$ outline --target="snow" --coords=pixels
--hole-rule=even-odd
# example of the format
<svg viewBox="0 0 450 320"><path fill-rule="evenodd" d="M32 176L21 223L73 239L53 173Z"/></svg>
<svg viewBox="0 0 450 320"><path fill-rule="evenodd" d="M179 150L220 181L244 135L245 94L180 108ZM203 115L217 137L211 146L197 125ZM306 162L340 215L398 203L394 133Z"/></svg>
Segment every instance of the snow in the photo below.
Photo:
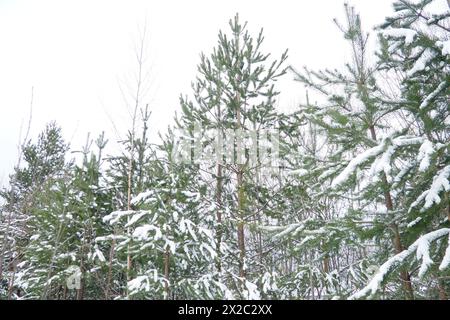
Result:
<svg viewBox="0 0 450 320"><path fill-rule="evenodd" d="M198 226L198 228L199 232L203 233L205 236L211 239L213 238L213 232L211 230Z"/></svg>
<svg viewBox="0 0 450 320"><path fill-rule="evenodd" d="M427 139L426 138L419 149L419 153L418 158L419 162L420 160L419 171L423 172L427 170L430 165L430 157L435 151L432 142L431 142Z"/></svg>
<svg viewBox="0 0 450 320"><path fill-rule="evenodd" d="M318 180L324 180L326 179L334 173L335 173L335 169L328 169L323 172L323 173L319 175Z"/></svg>
<svg viewBox="0 0 450 320"><path fill-rule="evenodd" d="M438 41L436 42L437 46L441 48L442 51L442 55L450 55L450 40L446 40L444 41Z"/></svg>
<svg viewBox="0 0 450 320"><path fill-rule="evenodd" d="M408 162L405 164L403 166L396 176L395 177L393 181L394 182L394 186L399 183L401 182L401 181L410 170L414 167L415 167L416 163L415 161L411 162Z"/></svg>
<svg viewBox="0 0 450 320"><path fill-rule="evenodd" d="M436 98L437 95L447 87L447 83L446 81L442 81L435 90L426 97L422 102L420 106L420 109L424 109L424 108L428 107L432 100Z"/></svg>
<svg viewBox="0 0 450 320"><path fill-rule="evenodd" d="M443 259L439 267L439 270L442 271L443 271L450 266L450 235L449 233L448 245Z"/></svg>
<svg viewBox="0 0 450 320"><path fill-rule="evenodd" d="M177 247L175 242L168 239L165 239L165 248L169 248L170 252L172 253L170 254L175 254L176 248Z"/></svg>
<svg viewBox="0 0 450 320"><path fill-rule="evenodd" d="M436 52L432 51L431 49L427 48L422 53L416 61L411 69L406 72L406 76L410 77L417 73L418 72L425 70L425 68L433 58L437 55Z"/></svg>
<svg viewBox="0 0 450 320"><path fill-rule="evenodd" d="M193 229L193 222L188 219L181 218L180 223L179 222L180 231L183 233L187 232L185 231L187 230L194 240L197 241L197 236Z"/></svg>
<svg viewBox="0 0 450 320"><path fill-rule="evenodd" d="M142 201L146 200L151 197L154 193L154 191L152 190L144 192L143 192L139 194L131 200L131 204L135 205L136 204Z"/></svg>
<svg viewBox="0 0 450 320"><path fill-rule="evenodd" d="M430 118L434 120L438 115L438 113L435 109L431 109L429 114Z"/></svg>
<svg viewBox="0 0 450 320"><path fill-rule="evenodd" d="M440 191L449 191L450 189L450 184L448 178L450 175L450 165L448 166L447 166L439 172L438 176L433 179L433 183L425 198L425 203L424 207L425 209L430 208L433 204L434 203L439 204L441 199L440 199L439 195L438 195Z"/></svg>
<svg viewBox="0 0 450 320"><path fill-rule="evenodd" d="M235 300L235 298L233 294L227 287L227 286L220 282L216 281L215 283L223 293L225 301L226 300Z"/></svg>
<svg viewBox="0 0 450 320"><path fill-rule="evenodd" d="M280 239L290 234L294 234L294 229L296 234L298 229L302 229L303 228L303 224L299 223L295 223L290 225L289 225L286 227L278 227L274 226L274 227L267 226L263 228L268 231L272 231L283 230L283 231L273 236L273 239Z"/></svg>
<svg viewBox="0 0 450 320"><path fill-rule="evenodd" d="M434 240L434 239L426 237L422 237L418 243L416 253L417 260L422 260L421 266L420 266L418 275L420 279L421 278L425 275L426 272L432 264L433 262L430 256L430 245L432 240Z"/></svg>
<svg viewBox="0 0 450 320"><path fill-rule="evenodd" d="M358 168L360 166L372 157L376 157L383 153L382 157L375 160L371 167L369 174L373 177L377 172L384 171L388 180L391 180L389 174L391 170L390 160L397 147L400 147L423 143L424 139L423 137L400 136L390 140L390 139L387 135L379 145L365 151L361 153L352 159L345 168L333 181L331 185L332 188L336 187L346 182L350 177ZM386 147L386 144L391 141L391 146Z"/></svg>
<svg viewBox="0 0 450 320"><path fill-rule="evenodd" d="M433 261L431 259L429 255L430 247L430 243L446 235L450 235L450 228L443 228L438 230L434 231L422 236L411 245L408 250L414 250L416 247L417 253L417 259L422 259L422 263L419 272L419 277L422 277L426 272Z"/></svg>
<svg viewBox="0 0 450 320"><path fill-rule="evenodd" d="M143 276L139 276L134 279L130 280L127 285L130 292L134 292L142 290L149 291L150 289L150 285L148 276L142 275Z"/></svg>
<svg viewBox="0 0 450 320"><path fill-rule="evenodd" d="M198 192L182 191L183 194L187 197L196 197L198 196Z"/></svg>
<svg viewBox="0 0 450 320"><path fill-rule="evenodd" d="M97 245L95 245L94 250L94 254L92 256L92 260L95 260L96 256L98 258L100 262L105 262L106 260L106 259L103 254L99 249Z"/></svg>
<svg viewBox="0 0 450 320"><path fill-rule="evenodd" d="M420 211L423 212L431 207L434 203L439 204L441 200L439 193L442 191L450 191L450 184L448 178L450 175L450 164L438 172L438 174L433 178L433 182L429 190L424 191L417 199L417 200L412 203L409 210L410 211L425 199L424 205Z"/></svg>
<svg viewBox="0 0 450 320"><path fill-rule="evenodd" d="M442 228L424 235L418 239L404 251L390 258L384 263L380 267L378 271L366 287L365 287L349 297L350 300L363 298L369 295L372 296L379 290L385 278L393 268L402 263L415 252L417 252L417 259L422 261L419 271L419 276L423 276L426 272L433 261L431 259L429 253L431 241L432 242L446 235L450 234L450 228Z"/></svg>
<svg viewBox="0 0 450 320"><path fill-rule="evenodd" d="M383 170L385 174L388 181L389 182L390 182L390 178L391 166L391 158L394 153L396 149L394 146L389 146L385 152L383 153L381 157L376 159L373 163L370 170L369 174L372 178L373 177L377 174Z"/></svg>
<svg viewBox="0 0 450 320"><path fill-rule="evenodd" d="M208 244L204 243L202 245L201 243L200 249L203 253L204 250L202 249L206 249L209 254L211 258L211 259L215 259L217 255L216 251L210 246Z"/></svg>
<svg viewBox="0 0 450 320"><path fill-rule="evenodd" d="M378 146L374 147L365 151L358 155L350 161L346 168L334 179L331 185L332 188L336 187L342 184L347 181L352 173L354 173L358 166L359 166L365 162L370 158L379 155L383 150L383 144Z"/></svg>
<svg viewBox="0 0 450 320"><path fill-rule="evenodd" d="M155 234L153 238L155 240L162 238L162 234L159 228L153 225L145 224L147 225L140 226L135 229L133 233L133 237L139 240L146 241L144 240L149 240L148 237L148 233L153 230L154 232L155 230Z"/></svg>
<svg viewBox="0 0 450 320"><path fill-rule="evenodd" d="M103 222L108 223L108 222L112 225L119 221L122 217L130 215L134 213L135 213L135 211L129 210L127 211L115 211L104 217L103 218Z"/></svg>
<svg viewBox="0 0 450 320"><path fill-rule="evenodd" d="M136 212L132 217L127 223L125 226L126 227L132 226L135 223L142 217L150 213L150 211L139 211L141 212Z"/></svg>
<svg viewBox="0 0 450 320"><path fill-rule="evenodd" d="M415 219L407 224L407 228L411 228L412 227L422 220L422 217L419 217Z"/></svg>
<svg viewBox="0 0 450 320"><path fill-rule="evenodd" d="M382 32L384 36L388 37L389 36L395 38L404 38L407 45L411 44L416 36L417 36L417 32L415 30L404 28L390 28L388 29L387 29Z"/></svg>
<svg viewBox="0 0 450 320"><path fill-rule="evenodd" d="M305 237L304 237L296 247L296 249L301 249L302 246L306 243L311 240L314 240L315 238L314 236L310 235Z"/></svg>
<svg viewBox="0 0 450 320"><path fill-rule="evenodd" d="M195 201L199 201L201 197L201 194L198 192L182 191L182 192L186 197L191 198L195 198L194 202Z"/></svg>
<svg viewBox="0 0 450 320"><path fill-rule="evenodd" d="M393 145L398 146L405 146L410 145L419 144L423 143L424 139L423 137L416 137L406 136L403 136L393 139Z"/></svg>
<svg viewBox="0 0 450 320"><path fill-rule="evenodd" d="M261 281L263 285L262 291L266 293L270 291L277 291L278 289L278 287L275 280L276 280L277 276L278 276L276 272L270 273L269 272L265 272L261 280Z"/></svg>
<svg viewBox="0 0 450 320"><path fill-rule="evenodd" d="M259 300L261 299L260 294L257 288L257 285L253 284L253 283L246 280L245 281L245 286L246 290L244 290L244 294L248 300Z"/></svg>
<svg viewBox="0 0 450 320"><path fill-rule="evenodd" d="M104 236L96 237L95 240L97 242L107 241L116 240L125 240L128 238L122 235L107 235L109 236Z"/></svg>
<svg viewBox="0 0 450 320"><path fill-rule="evenodd" d="M289 174L296 175L301 176L299 177L307 175L309 172L308 170L302 169L295 169L297 170L293 170L289 172Z"/></svg>

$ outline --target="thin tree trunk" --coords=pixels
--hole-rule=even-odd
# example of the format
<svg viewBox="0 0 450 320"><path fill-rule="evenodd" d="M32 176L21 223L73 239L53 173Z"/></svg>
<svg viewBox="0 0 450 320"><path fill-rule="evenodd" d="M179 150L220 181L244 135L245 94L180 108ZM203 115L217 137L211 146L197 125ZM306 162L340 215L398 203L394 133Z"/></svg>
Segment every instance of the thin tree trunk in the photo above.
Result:
<svg viewBox="0 0 450 320"><path fill-rule="evenodd" d="M217 177L216 194L217 212L216 210L217 226L216 235L217 239L216 245L217 259L216 266L219 273L221 272L222 268L221 262L222 257L221 253L222 231L223 233L222 226L222 189L222 166L219 162L217 165Z"/></svg>
<svg viewBox="0 0 450 320"><path fill-rule="evenodd" d="M8 291L8 299L10 299L12 298L12 294L14 286L14 281L15 275L17 271L17 261L18 255L15 259L14 257L12 264L13 264L13 271L11 276L10 279Z"/></svg>
<svg viewBox="0 0 450 320"><path fill-rule="evenodd" d="M400 270L400 276L402 283L403 288L405 292L407 299L414 299L414 293L411 282L410 275L407 270ZM393 244L396 254L401 253L404 249L402 244L398 226L394 221L390 225L391 230L392 230L394 235L393 240ZM393 207L392 197L389 189L387 179L385 174L383 172L382 177L382 182L386 189L383 191L385 202L385 206L388 212L392 212L394 208ZM377 139L376 134L374 126L369 126L371 137L375 142Z"/></svg>
<svg viewBox="0 0 450 320"><path fill-rule="evenodd" d="M222 165L223 157L222 153L223 143L222 144L223 134L222 130L219 126L217 134L218 136L218 144L216 152L219 152L217 161L216 189L216 203L217 207L216 214L217 225L216 232L216 252L217 256L216 267L219 274L222 270L222 257L221 248L223 228L222 223L222 204L223 178ZM217 107L217 119L221 122L221 110L220 103Z"/></svg>
<svg viewBox="0 0 450 320"><path fill-rule="evenodd" d="M105 293L105 300L109 300L110 291L112 278L112 266L114 257L115 243L115 239L113 238L111 245L109 257L108 273L107 278L107 283Z"/></svg>
<svg viewBox="0 0 450 320"><path fill-rule="evenodd" d="M330 269L330 260L328 254L325 254L323 262L323 269L324 273L328 274Z"/></svg>
<svg viewBox="0 0 450 320"><path fill-rule="evenodd" d="M128 165L127 194L127 210L130 211L131 209L131 193L132 171L133 158L134 144L134 139L133 137L132 140L132 148L130 154L129 165ZM131 279L131 271L132 263L130 251L130 245L128 242L127 249L127 267L126 272L127 284ZM127 227L127 233L128 237L131 233L131 231L130 227ZM128 284L126 287L126 294L128 297ZM129 214L127 217L127 224L129 221ZM134 123L133 125L133 136L134 138Z"/></svg>
<svg viewBox="0 0 450 320"><path fill-rule="evenodd" d="M237 216L238 220L237 233L238 240L239 258L239 277L243 279L245 278L245 243L244 220L244 198L243 177L243 173L244 167L241 163L237 163L237 169L236 173L237 179L237 202L238 212ZM236 115L237 129L241 130L242 126L241 121L241 117L240 94L238 91L235 98L236 100ZM237 158L237 162L244 160L239 158L239 154L242 150L237 150L238 155ZM236 82L239 83L239 78L237 77ZM241 144L239 147L243 147Z"/></svg>
<svg viewBox="0 0 450 320"><path fill-rule="evenodd" d="M169 299L170 290L169 281L170 263L170 253L169 248L166 248L166 250L164 254L164 277L166 281L165 282L165 288L164 286L165 291L166 299Z"/></svg>
<svg viewBox="0 0 450 320"><path fill-rule="evenodd" d="M264 255L263 250L262 235L261 231L257 231L258 245L258 252L259 260L261 271L264 271L262 270L263 262L263 257ZM258 217L258 221L261 226L261 221L260 217Z"/></svg>
<svg viewBox="0 0 450 320"><path fill-rule="evenodd" d="M140 43L139 52L136 52L137 59L138 65L138 73L135 97L135 103L132 118L131 145L130 152L130 156L128 165L127 180L127 211L131 210L131 200L132 188L131 184L132 180L133 163L135 144L135 140L137 113L139 106L141 97L142 85L142 75L144 60L144 50L146 31L147 27L145 23L142 38L141 36ZM130 252L130 243L127 246L127 266L126 273L127 283L131 280L131 276L132 260ZM127 234L129 237L131 231L130 227L127 227ZM128 298L128 285L126 291L126 295ZM130 218L128 214L127 221L128 223Z"/></svg>
<svg viewBox="0 0 450 320"><path fill-rule="evenodd" d="M237 180L238 202L238 229L237 234L238 238L239 258L239 275L241 278L245 278L245 245L244 222L244 211L243 213L244 205L244 200L243 177L243 173L241 167L237 173Z"/></svg>
<svg viewBox="0 0 450 320"><path fill-rule="evenodd" d="M441 279L438 278L438 283L439 299L442 300L448 300L448 298L445 286L445 282Z"/></svg>

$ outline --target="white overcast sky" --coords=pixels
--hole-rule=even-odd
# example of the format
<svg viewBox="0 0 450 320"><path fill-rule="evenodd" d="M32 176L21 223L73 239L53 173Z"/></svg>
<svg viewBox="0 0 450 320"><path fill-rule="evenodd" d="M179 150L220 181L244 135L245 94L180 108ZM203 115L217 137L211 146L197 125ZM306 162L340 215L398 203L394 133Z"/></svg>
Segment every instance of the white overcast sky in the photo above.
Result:
<svg viewBox="0 0 450 320"><path fill-rule="evenodd" d="M130 117L119 86L128 94L128 87L133 87L135 67L134 45L140 30L147 20L147 69L149 76L149 91L142 103L149 103L152 114L150 125L153 138L158 130L164 130L171 121L175 111L179 109L178 100L180 93L189 94L191 81L195 79L199 55L202 51L208 53L216 44L219 29L227 30L228 21L238 11L242 20L248 21L249 30L254 33L264 26L265 34L264 50L278 58L285 49L289 49L289 64L299 67L306 65L312 68L338 67L348 58L344 40L332 20L335 16L342 21L344 17L343 0L281 0L277 1L249 0L178 0L151 1L47 0L0 0L0 185L5 184L16 160L21 123L26 124L30 106L31 88L34 87L34 98L31 137L35 138L48 121L55 120L62 126L64 135L75 149L84 144L88 132L95 136L104 130L111 142L118 139L112 125L114 121L121 136L130 125ZM350 0L351 4L361 13L364 25L369 29L383 21L385 16L392 12L392 0ZM304 89L288 75L279 85L281 92L279 107L284 110L291 109L304 98Z"/></svg>

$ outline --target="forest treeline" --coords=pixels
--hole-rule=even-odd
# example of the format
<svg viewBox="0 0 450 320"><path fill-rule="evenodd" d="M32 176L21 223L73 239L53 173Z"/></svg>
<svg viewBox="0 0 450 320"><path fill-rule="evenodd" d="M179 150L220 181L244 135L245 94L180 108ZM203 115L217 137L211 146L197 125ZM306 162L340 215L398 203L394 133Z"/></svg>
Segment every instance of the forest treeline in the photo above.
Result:
<svg viewBox="0 0 450 320"><path fill-rule="evenodd" d="M346 21L336 22L351 53L338 69L312 70L287 64L287 50L276 57L262 51L263 33L251 35L237 14L231 21L228 30L219 32L218 41L210 55L201 55L197 76L192 84L192 94L180 96L181 112L156 144L148 139L151 107L142 100L138 80L131 126L116 155L106 154L107 137L88 138L81 152L74 154L56 122L49 123L36 140L30 139L22 144L20 157L7 186L0 193L3 203L0 209L0 299L438 299L450 299L450 5L441 0L396 0L390 15L373 32L378 44L374 52L368 49L369 34L362 30L360 17L351 6L345 5ZM192 138L197 124L216 135L199 136L191 146L211 151L218 136L226 140L228 130L277 130L277 165L267 168L258 157L256 163L215 161L181 162L176 159L180 129ZM294 75L301 91L308 92L318 102L305 101L288 114L277 111L277 79ZM243 157L248 160L251 146L245 145ZM304 50L315 50L313 43Z"/></svg>

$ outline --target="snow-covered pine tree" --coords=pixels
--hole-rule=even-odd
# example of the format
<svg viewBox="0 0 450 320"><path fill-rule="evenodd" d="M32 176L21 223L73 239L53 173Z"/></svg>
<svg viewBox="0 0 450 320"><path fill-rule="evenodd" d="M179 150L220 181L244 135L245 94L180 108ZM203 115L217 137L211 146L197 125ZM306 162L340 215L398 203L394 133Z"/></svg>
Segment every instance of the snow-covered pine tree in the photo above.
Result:
<svg viewBox="0 0 450 320"><path fill-rule="evenodd" d="M203 180L212 182L213 187L208 189L207 198L215 204L216 230L217 271L231 284L240 279L241 284L237 291L239 297L248 298L253 289L254 281L258 282L264 273L260 270L266 266L261 259L263 244L258 230L248 227L264 218L264 205L267 201L254 187L262 183L256 181L262 172L261 163L249 165L248 146L244 154L244 159L237 161L237 154L231 154L231 162L225 163L224 157L218 156L213 152L220 150L214 145L216 141L226 141L230 131L240 131L245 133L267 129L278 129L278 117L274 105L278 94L274 86L277 79L285 73L284 63L287 57L287 52L283 53L280 59L269 62L269 55L262 52L261 47L264 39L262 29L255 40L248 32L246 23L242 24L237 14L230 22L231 34L220 32L218 43L209 58L203 54L198 69L200 74L193 85L194 101L190 101L187 97L181 97L181 104L183 113L178 126L191 134L197 124L205 131L210 133L202 137L196 136L194 144L199 143L202 149L212 149L213 156L207 161L199 162ZM222 255L221 246L224 242L232 250L226 257ZM233 149L236 142L232 140Z"/></svg>
<svg viewBox="0 0 450 320"><path fill-rule="evenodd" d="M107 157L108 167L105 173L108 187L112 193L112 208L117 211L121 208L125 210L132 206L131 201L132 197L146 190L145 188L152 180L152 172L148 166L153 156L154 149L150 144L148 137L148 124L150 117L150 113L148 105L135 116L140 118L140 129L137 119L134 125L134 129L128 132L126 140L120 141L120 155ZM123 252L116 254L116 236L122 234L127 230L123 230L120 225L113 225L108 224L108 229L101 236L109 236L111 241L101 243L108 260L108 269L106 278L105 299L126 295L127 285L127 280L122 276L128 272L130 280L133 262L130 255L122 256ZM124 270L124 260L126 262Z"/></svg>
<svg viewBox="0 0 450 320"><path fill-rule="evenodd" d="M374 68L367 68L364 63L365 39L360 30L359 17L349 18L349 27L345 29L347 38L351 41L354 54L354 64L347 66L349 73L343 74L334 71L297 73L299 80L323 93L331 96L329 106L308 110L310 117L324 128L330 142L338 146L338 157L326 165L330 168L322 173L323 178L331 178L331 191L343 198L349 194L359 213L374 226L365 228L377 245L375 250L369 253L375 262L382 263L391 253L383 250L386 230L392 233L394 256L383 263L367 287L352 296L354 298L377 294L383 285L388 285L391 298L413 298L415 294L422 297L424 284L420 280L428 271L436 284L427 284L436 287L440 297L445 297L447 289L430 258L431 252L444 258L439 270L444 273L447 266L446 244L448 213L448 113L448 57L445 50L445 44L448 39L448 5L441 0L441 11L430 13L429 8L435 10L439 1L399 1L395 4L396 16L387 19L383 26L381 60ZM398 96L387 94L386 85L379 80L384 79L394 83L393 74L403 75ZM404 293L396 292L397 282L385 282L395 276L394 267L398 267ZM339 95L329 89L337 90L339 84L343 86L343 94ZM421 264L416 267L417 261L409 259L415 252Z"/></svg>
<svg viewBox="0 0 450 320"><path fill-rule="evenodd" d="M78 250L76 254L77 261L74 265L78 267L80 271L80 287L76 293L76 299L93 299L103 294L102 289L105 285L103 274L107 274L107 260L103 254L104 248L98 245L95 240L98 235L103 234L108 230L107 225L101 220L104 215L112 210L112 203L113 195L111 190L107 184L107 180L102 167L104 162L103 155L103 151L108 141L104 138L104 132L95 140L95 151L92 145L94 142L88 138L86 145L82 151L83 158L81 165L76 165L73 170L73 176L71 184L74 197L69 197L68 200L72 206L73 214L77 231L78 245Z"/></svg>
<svg viewBox="0 0 450 320"><path fill-rule="evenodd" d="M43 181L40 187L40 192L34 195L33 206L30 210L27 227L30 237L23 249L23 261L19 264L15 279L15 284L22 293L22 298L37 298L82 299L86 297L94 298L98 295L101 281L94 263L96 259L105 260L94 240L97 232L101 232L102 226L102 211L110 207L111 200L101 185L100 168L101 151L106 143L101 136L97 141L98 149L98 158L90 150L90 140L83 151L82 165L66 163L60 171L54 173ZM67 280L75 273L80 277L78 285L72 288L67 285Z"/></svg>
<svg viewBox="0 0 450 320"><path fill-rule="evenodd" d="M35 206L37 197L42 191L43 186L46 181L56 175L60 175L65 167L65 157L68 147L62 138L61 129L55 122L50 122L40 134L36 143L27 140L22 147L24 166L16 167L10 178L9 188L2 190L0 196L5 200L2 210L2 214L0 218L0 250L0 280L8 289L8 297L12 296L15 286L15 279L18 266L23 260L24 251L32 235L28 225L32 211Z"/></svg>
<svg viewBox="0 0 450 320"><path fill-rule="evenodd" d="M403 251L404 247L402 236L398 225L402 215L402 206L391 189L392 175L399 169L391 164L391 157L395 150L395 142L390 143L394 138L404 139L394 132L390 132L386 128L405 125L394 122L393 115L398 111L396 106L384 102L386 95L382 82L385 76L378 64L370 64L367 55L368 35L362 31L360 18L349 5L345 5L347 20L345 26L337 23L350 45L353 60L346 64L344 71L330 70L316 72L306 69L301 73L295 71L297 79L325 97L328 101L317 105L307 105L304 109L304 115L319 126L325 135L328 144L335 147L334 154L325 158L314 170L321 181L329 181L328 194L335 197L343 204L342 214L353 215L353 219L369 222L365 228L367 235L377 242L379 248L376 253L378 257L388 254L383 248L391 248L397 254ZM400 270L403 297L413 298L413 290L407 270ZM407 139L398 142L406 148L411 141ZM373 162L374 158L380 160Z"/></svg>
<svg viewBox="0 0 450 320"><path fill-rule="evenodd" d="M207 186L199 186L194 166L177 163L172 160L173 136L169 131L163 143L146 164L145 169L152 177L145 185L146 190L132 199L133 211L115 211L104 217L104 221L113 225L121 225L122 230L128 227L130 236L125 233L115 235L117 242L116 251L119 256L129 250L133 261L132 279L127 284L130 298L163 299L177 299L198 298L209 299L231 295L224 285L213 278L214 266L211 262L215 259L213 224L214 217L211 204L203 199L203 195L206 191ZM96 238L98 242L110 241L114 235Z"/></svg>
<svg viewBox="0 0 450 320"><path fill-rule="evenodd" d="M399 97L385 102L401 110L407 124L402 132L382 142L383 146L371 166L389 170L391 165L397 169L390 182L398 204L402 209L398 221L409 246L403 251L387 260L368 285L352 297L360 297L377 294L381 286L390 279L392 271L403 265L408 265L410 270L414 270L414 280L416 296L448 299L450 291L448 280L450 261L449 223L450 215L449 193L450 189L450 106L449 94L450 80L450 7L447 1L431 0L412 1L402 0L394 3L394 12L380 28L382 49L379 55L382 66L391 72L401 75L401 91ZM437 265L433 261L441 261Z"/></svg>
<svg viewBox="0 0 450 320"><path fill-rule="evenodd" d="M37 299L194 299L340 299L344 298L421 299L448 299L450 295L450 146L449 95L450 9L448 0L395 0L393 13L379 28L379 46L376 57L368 54L369 36L363 32L359 15L349 6L345 6L346 20L344 25L337 23L349 45L350 60L341 70L293 71L300 82L313 89L309 91L315 103L308 100L294 113L284 114L275 111L276 96L275 81L285 73L286 53L273 62L262 52L263 34L253 39L237 15L230 22L231 33L219 33L218 43L209 56L202 54L191 98L180 98L182 114L161 138L161 144L151 144L148 135L149 109L141 109L145 31L140 40L136 89L132 94L131 127L118 155L109 158L107 171L102 169L102 152L106 142L102 135L96 142L98 150L92 151L90 138L81 153L80 162L67 160L67 146L56 123L49 124L36 143L28 142L22 147L24 163L19 163L10 178L9 187L0 192L4 204L0 209L0 298ZM279 130L279 147L279 156L276 171L266 170L259 150L253 163L254 140L244 137L244 146L239 146L235 134L239 129L245 134L266 129ZM219 155L218 141L232 147L232 154ZM179 160L186 154L193 157L191 164ZM178 149L182 141L189 141L183 150ZM140 116L143 121L140 133L138 123ZM202 151L205 158L195 158Z"/></svg>

